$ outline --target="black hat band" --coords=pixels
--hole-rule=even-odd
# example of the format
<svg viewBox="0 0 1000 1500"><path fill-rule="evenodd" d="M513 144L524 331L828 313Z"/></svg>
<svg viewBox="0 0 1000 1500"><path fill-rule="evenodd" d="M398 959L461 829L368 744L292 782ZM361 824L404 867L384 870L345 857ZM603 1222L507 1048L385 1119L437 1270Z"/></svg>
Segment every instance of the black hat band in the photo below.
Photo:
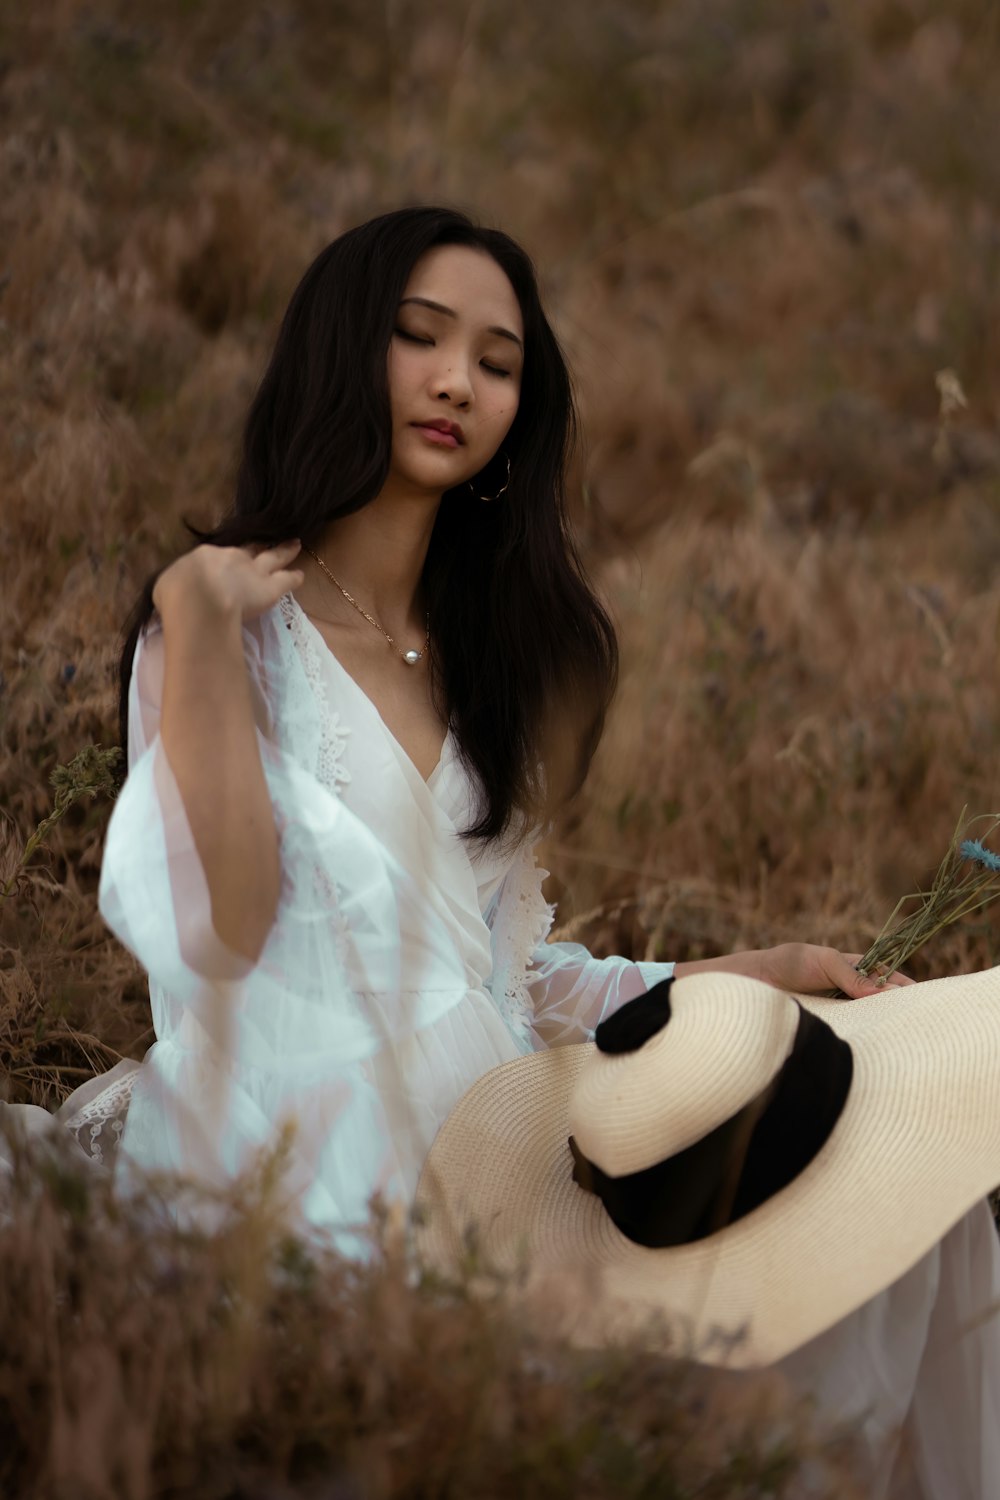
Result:
<svg viewBox="0 0 1000 1500"><path fill-rule="evenodd" d="M794 1180L815 1157L829 1137L846 1103L853 1074L852 1048L820 1018L797 1003L799 1018L793 1047L773 1081L737 1113L690 1146L648 1168L618 1177L609 1176L582 1154L573 1136L569 1137L574 1182L598 1196L618 1229L634 1242L654 1249L696 1242L743 1217Z"/></svg>

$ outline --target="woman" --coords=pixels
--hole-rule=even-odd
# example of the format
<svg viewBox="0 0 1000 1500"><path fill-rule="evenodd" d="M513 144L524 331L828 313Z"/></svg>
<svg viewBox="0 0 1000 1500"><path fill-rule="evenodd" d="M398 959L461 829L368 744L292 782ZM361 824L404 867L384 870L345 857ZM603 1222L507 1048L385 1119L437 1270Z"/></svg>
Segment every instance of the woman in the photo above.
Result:
<svg viewBox="0 0 1000 1500"><path fill-rule="evenodd" d="M673 965L594 959L579 945L544 942L552 917L531 848L539 832L585 777L613 691L617 664L613 626L587 584L566 529L563 480L573 427L568 373L542 310L530 261L508 237L441 208L413 208L385 215L346 233L318 256L294 293L248 419L234 505L223 522L145 586L121 658L121 725L130 771L109 826L99 899L106 921L148 968L157 1041L139 1069L118 1158L119 1177L157 1166L222 1185L287 1121L295 1125L287 1183L289 1209L351 1254L367 1253L360 1226L373 1191L406 1201L438 1127L466 1088L491 1067L528 1051L590 1038L601 1020L675 970ZM676 966L676 974L723 967L799 992L870 993L850 954L799 944ZM858 1326L846 1319L835 1363L858 1392ZM917 1375L913 1360L896 1382L894 1414L903 1415ZM937 1272L918 1274L917 1300L931 1308Z"/></svg>
<svg viewBox="0 0 1000 1500"><path fill-rule="evenodd" d="M343 235L317 258L294 293L247 423L234 507L222 524L146 585L121 657L121 727L131 772L110 827L99 898L107 921L149 968L157 1041L143 1066L126 1126L121 1160L223 1180L294 1111L303 1209L308 1219L338 1229L362 1217L371 1191L412 1193L420 1163L450 1105L484 1070L524 1049L584 1038L616 1006L672 971L670 966L592 959L580 946L543 944L551 919L531 852L532 834L584 778L615 683L614 629L584 579L566 529L562 490L573 421L569 379L525 254L507 237L446 210L419 207L388 214ZM847 955L796 945L719 961L788 988L866 990ZM224 1076L229 1094L206 1134L203 1102L220 1095ZM327 887L335 891L340 942L334 945Z"/></svg>

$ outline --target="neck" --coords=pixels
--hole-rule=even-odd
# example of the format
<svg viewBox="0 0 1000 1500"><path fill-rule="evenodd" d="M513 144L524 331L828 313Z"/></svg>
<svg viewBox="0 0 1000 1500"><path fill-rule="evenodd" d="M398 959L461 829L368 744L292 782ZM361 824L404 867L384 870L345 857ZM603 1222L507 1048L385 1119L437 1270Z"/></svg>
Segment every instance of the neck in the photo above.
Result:
<svg viewBox="0 0 1000 1500"><path fill-rule="evenodd" d="M345 588L393 634L424 627L420 584L440 496L397 494L387 487L376 499L358 511L330 523L312 549ZM337 619L349 619L353 611L308 553L301 563L307 579L296 595L306 612Z"/></svg>

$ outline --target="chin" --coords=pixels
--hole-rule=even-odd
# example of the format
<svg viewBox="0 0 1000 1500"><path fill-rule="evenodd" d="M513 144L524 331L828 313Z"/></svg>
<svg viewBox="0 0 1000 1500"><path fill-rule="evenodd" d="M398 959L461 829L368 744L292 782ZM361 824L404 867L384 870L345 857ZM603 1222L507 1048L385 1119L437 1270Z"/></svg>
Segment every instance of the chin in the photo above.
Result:
<svg viewBox="0 0 1000 1500"><path fill-rule="evenodd" d="M445 491L464 484L478 470L470 469L467 462L460 464L454 462L410 463L402 465L393 465L390 476L423 493L438 495Z"/></svg>

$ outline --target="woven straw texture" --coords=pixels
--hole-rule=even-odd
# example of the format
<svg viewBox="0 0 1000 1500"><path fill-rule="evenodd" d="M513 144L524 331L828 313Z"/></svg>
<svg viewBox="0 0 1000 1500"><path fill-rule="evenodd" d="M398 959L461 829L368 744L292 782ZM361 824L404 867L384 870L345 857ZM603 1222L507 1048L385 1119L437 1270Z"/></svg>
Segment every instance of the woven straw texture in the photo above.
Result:
<svg viewBox="0 0 1000 1500"><path fill-rule="evenodd" d="M577 1309L567 1335L586 1346L660 1325L657 1335L676 1353L736 1369L771 1363L837 1322L908 1270L972 1205L1000 1182L1000 968L882 992L855 1002L796 997L852 1045L855 1067L849 1098L829 1140L799 1177L743 1219L696 1244L654 1250L634 1244L617 1230L596 1198L573 1183L567 1137L573 1131L582 1145L597 1107L611 1112L599 1141L611 1141L617 1174L650 1165L649 1140L670 1137L673 1151L723 1119L768 1081L792 1043L794 1008L789 998L742 976L703 973L674 983L671 1023L638 1053L640 1072L627 1073L628 1058L605 1059L590 1042L539 1053L495 1067L465 1094L440 1130L425 1165L416 1197L427 1215L418 1242L428 1262L446 1267L461 1257L472 1225L486 1263L524 1274L523 1293L580 1272L591 1293ZM670 1061L669 1035L675 1025L685 1084ZM663 1089L677 1084L675 1119L663 1108ZM609 1090L610 1061L620 1082Z"/></svg>

